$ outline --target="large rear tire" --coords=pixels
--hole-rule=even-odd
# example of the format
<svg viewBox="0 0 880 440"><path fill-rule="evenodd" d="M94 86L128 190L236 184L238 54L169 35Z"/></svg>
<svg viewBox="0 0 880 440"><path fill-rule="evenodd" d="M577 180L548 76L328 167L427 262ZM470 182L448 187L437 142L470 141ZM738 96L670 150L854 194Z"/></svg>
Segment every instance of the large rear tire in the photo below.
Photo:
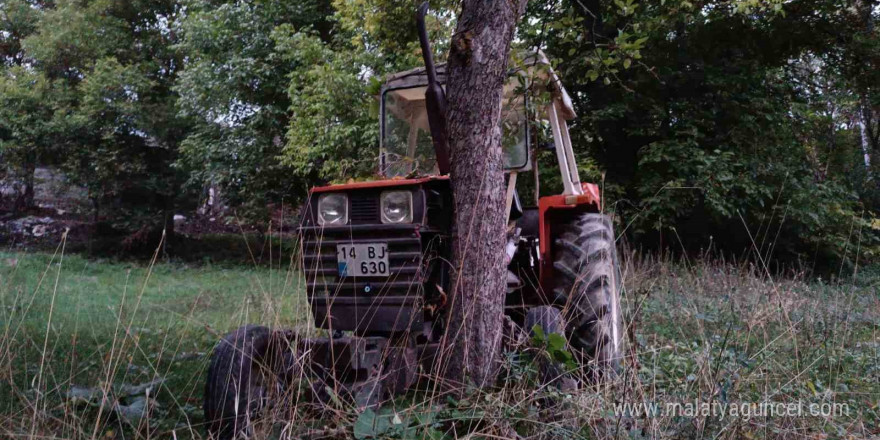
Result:
<svg viewBox="0 0 880 440"><path fill-rule="evenodd" d="M619 296L620 282L613 227L610 218L602 214L585 213L578 215L559 227L554 235L553 250L554 285L553 302L563 308L569 345L576 356L597 381L618 367L622 333Z"/></svg>
<svg viewBox="0 0 880 440"><path fill-rule="evenodd" d="M270 373L266 371L264 360L269 350L272 333L269 328L253 325L247 325L227 334L218 344L214 350L209 368L204 397L204 409L208 438L216 440L229 440L240 437L250 437L253 420L258 417L265 406L271 384Z"/></svg>

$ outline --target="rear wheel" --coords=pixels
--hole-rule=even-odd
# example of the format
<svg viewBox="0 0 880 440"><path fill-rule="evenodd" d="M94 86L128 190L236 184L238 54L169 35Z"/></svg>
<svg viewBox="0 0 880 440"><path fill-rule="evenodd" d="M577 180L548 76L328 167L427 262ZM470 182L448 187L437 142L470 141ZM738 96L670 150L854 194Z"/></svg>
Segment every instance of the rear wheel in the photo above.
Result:
<svg viewBox="0 0 880 440"><path fill-rule="evenodd" d="M248 325L226 335L218 344L214 350L209 368L204 398L204 409L209 439L224 440L250 436L252 423L261 413L266 404L269 392L273 383L271 372L266 371L264 360L268 352L272 334L271 330L263 326Z"/></svg>
<svg viewBox="0 0 880 440"><path fill-rule="evenodd" d="M554 302L563 307L569 345L583 365L589 366L595 379L600 378L617 367L621 340L619 293L620 283L613 228L610 218L602 214L586 213L578 215L559 227L553 243L555 282L553 292Z"/></svg>

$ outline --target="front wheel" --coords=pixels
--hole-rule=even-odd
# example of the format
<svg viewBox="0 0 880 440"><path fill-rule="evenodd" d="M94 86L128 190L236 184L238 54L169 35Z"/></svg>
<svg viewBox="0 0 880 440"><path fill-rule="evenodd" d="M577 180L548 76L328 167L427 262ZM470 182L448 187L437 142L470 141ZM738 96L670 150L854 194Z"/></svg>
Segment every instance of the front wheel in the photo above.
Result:
<svg viewBox="0 0 880 440"><path fill-rule="evenodd" d="M567 323L566 330L570 346L583 365L589 366L595 379L599 379L615 369L619 363L621 340L621 316L619 298L620 283L613 228L610 218L602 214L585 213L575 216L560 226L553 243L555 281L553 293L554 302L563 308Z"/></svg>
<svg viewBox="0 0 880 440"><path fill-rule="evenodd" d="M268 370L265 362L272 337L272 331L264 326L248 325L227 334L218 344L214 350L209 368L204 397L204 411L209 438L217 440L230 440L241 436L246 437L250 436L253 422L260 414L265 406L273 375Z"/></svg>

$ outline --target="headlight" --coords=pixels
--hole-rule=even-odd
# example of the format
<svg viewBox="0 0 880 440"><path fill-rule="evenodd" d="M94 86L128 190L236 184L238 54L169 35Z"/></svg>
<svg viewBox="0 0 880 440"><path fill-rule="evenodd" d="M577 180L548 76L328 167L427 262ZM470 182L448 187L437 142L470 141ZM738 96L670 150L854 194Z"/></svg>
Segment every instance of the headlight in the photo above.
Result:
<svg viewBox="0 0 880 440"><path fill-rule="evenodd" d="M411 223L413 219L412 194L410 191L386 191L381 194L381 219L382 223Z"/></svg>
<svg viewBox="0 0 880 440"><path fill-rule="evenodd" d="M318 200L318 221L319 225L343 225L348 223L348 197L344 194L333 193L321 195Z"/></svg>

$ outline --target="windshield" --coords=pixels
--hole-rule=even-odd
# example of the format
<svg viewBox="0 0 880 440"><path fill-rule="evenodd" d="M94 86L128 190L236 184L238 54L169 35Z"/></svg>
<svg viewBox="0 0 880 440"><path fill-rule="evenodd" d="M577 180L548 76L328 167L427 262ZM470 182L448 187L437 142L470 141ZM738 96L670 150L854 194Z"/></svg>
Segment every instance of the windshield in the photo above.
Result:
<svg viewBox="0 0 880 440"><path fill-rule="evenodd" d="M382 135L382 148L381 173L387 177L404 176L412 174L438 174L436 158L431 139L425 100L425 86L387 91L383 96L384 101L383 110L384 125ZM518 169L528 165L528 129L524 95L513 92L515 87L511 84L505 86L505 101L502 111L502 141L505 169Z"/></svg>

